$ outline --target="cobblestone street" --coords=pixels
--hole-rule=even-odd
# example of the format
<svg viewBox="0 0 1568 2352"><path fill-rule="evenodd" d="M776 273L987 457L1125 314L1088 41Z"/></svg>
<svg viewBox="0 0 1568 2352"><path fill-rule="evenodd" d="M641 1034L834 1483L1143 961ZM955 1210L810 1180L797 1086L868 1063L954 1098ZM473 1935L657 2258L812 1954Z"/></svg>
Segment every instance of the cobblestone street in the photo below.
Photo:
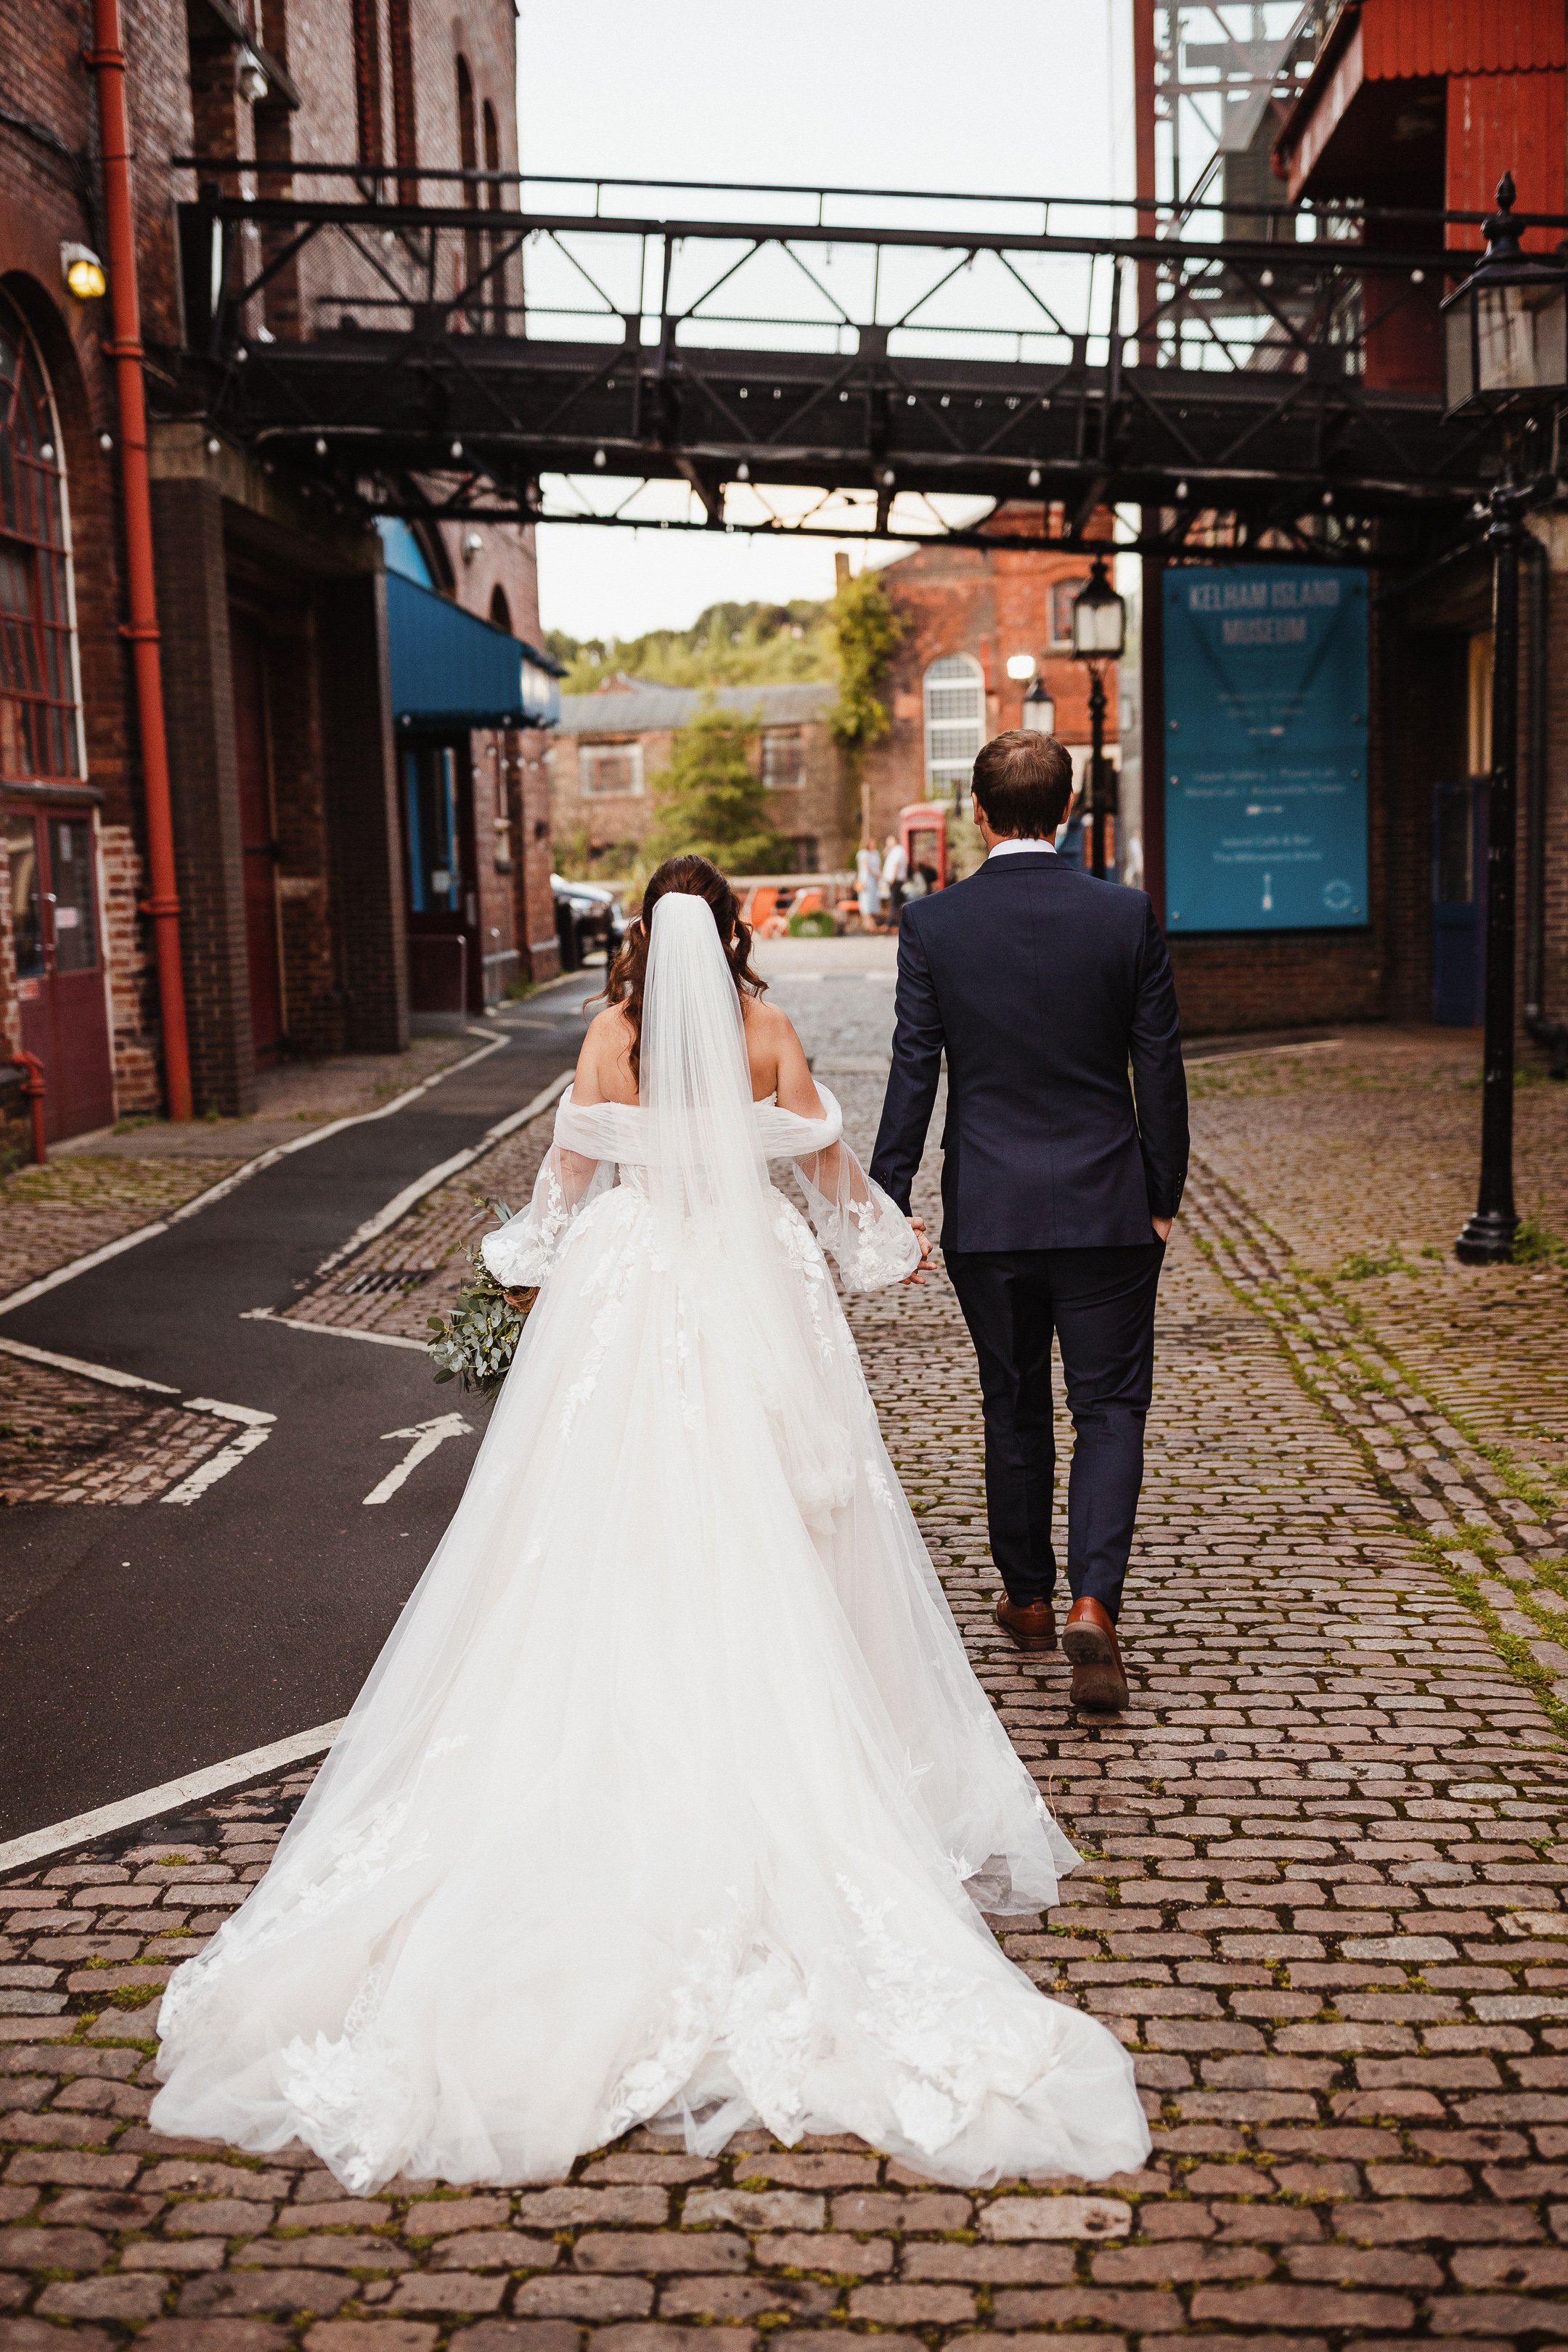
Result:
<svg viewBox="0 0 1568 2352"><path fill-rule="evenodd" d="M1155 2141L1144 2172L1102 2184L1006 2182L976 2196L934 2187L851 2140L781 2150L763 2133L705 2162L638 2133L552 2188L467 2193L414 2181L355 2200L297 2147L261 2159L147 2132L156 1988L244 1895L311 1778L309 1765L16 1873L0 1885L0 2055L13 2113L0 2115L0 2352L47 2352L64 2323L82 2352L677 2352L687 2331L716 2324L737 2352L768 2340L831 2352L865 2335L904 2352L982 2334L1023 2348L1066 2330L1097 2344L1312 2352L1456 2340L1473 2352L1568 2352L1568 1102L1562 1088L1521 1087L1520 1160L1532 1255L1510 1270L1461 1270L1449 1246L1469 1202L1479 1112L1473 1038L1384 1032L1194 1065L1195 1171L1166 1266L1144 1506L1123 1624L1134 1704L1120 1721L1076 1720L1059 1658L1020 1658L992 1624L973 1360L947 1282L856 1301L851 1314L892 1452L988 1691L1086 1860L1048 1919L1005 1924L1004 1945L1047 1991L1102 2015L1133 2049ZM444 1290L475 1193L521 1200L550 1124L547 1114L420 1202L291 1311L415 1336ZM778 989L863 1146L875 1122L891 1008L890 972L814 970L804 955L777 961Z"/></svg>

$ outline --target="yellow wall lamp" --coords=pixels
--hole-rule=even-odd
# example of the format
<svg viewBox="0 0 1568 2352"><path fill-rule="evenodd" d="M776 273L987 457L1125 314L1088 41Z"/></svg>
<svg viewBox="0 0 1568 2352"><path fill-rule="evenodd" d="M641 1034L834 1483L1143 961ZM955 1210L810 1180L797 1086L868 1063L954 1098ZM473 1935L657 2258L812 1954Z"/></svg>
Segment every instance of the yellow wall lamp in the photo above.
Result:
<svg viewBox="0 0 1568 2352"><path fill-rule="evenodd" d="M62 243L60 250L61 268L67 290L78 300L85 301L101 299L107 292L107 278L102 263L96 253L82 244Z"/></svg>

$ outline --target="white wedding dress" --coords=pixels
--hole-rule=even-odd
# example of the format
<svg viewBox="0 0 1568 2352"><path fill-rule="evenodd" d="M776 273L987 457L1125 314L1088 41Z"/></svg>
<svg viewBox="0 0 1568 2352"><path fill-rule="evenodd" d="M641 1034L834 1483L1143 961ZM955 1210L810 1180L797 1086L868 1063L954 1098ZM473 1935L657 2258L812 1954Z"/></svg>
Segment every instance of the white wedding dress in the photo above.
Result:
<svg viewBox="0 0 1568 2352"><path fill-rule="evenodd" d="M562 1106L531 1210L489 1237L485 1256L504 1282L542 1285L460 1506L263 1881L163 1996L154 2127L267 2152L299 2137L360 2194L399 2174L458 2183L561 2178L578 2155L649 2124L707 2153L758 2122L784 2139L847 2130L943 2181L1137 2168L1150 2146L1128 2055L1104 2025L1045 1998L1002 1954L977 1910L1038 1914L1075 1860L976 1682L891 1465L815 1228L852 1290L895 1282L916 1262L910 1230L842 1144L837 1105L812 1121L752 1101L738 999L706 904L666 896L654 914L637 1108ZM795 1164L812 1223L768 1181L767 1160Z"/></svg>

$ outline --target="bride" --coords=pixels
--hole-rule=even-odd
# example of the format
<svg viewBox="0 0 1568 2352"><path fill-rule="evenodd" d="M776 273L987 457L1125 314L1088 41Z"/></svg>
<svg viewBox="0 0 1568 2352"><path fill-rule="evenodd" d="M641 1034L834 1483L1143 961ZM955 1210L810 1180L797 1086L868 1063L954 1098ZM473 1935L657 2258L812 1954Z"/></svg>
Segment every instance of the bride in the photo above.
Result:
<svg viewBox="0 0 1568 2352"><path fill-rule="evenodd" d="M164 1993L154 2127L267 2152L300 2138L357 2194L401 2174L461 2183L561 2178L578 2156L646 2124L705 2154L759 2122L781 2139L849 2131L939 2180L1135 2169L1150 2146L1128 2056L1106 2027L1045 1998L1000 1951L979 1912L1038 1914L1075 1861L976 1681L891 1465L816 1234L852 1291L886 1286L919 1271L921 1240L856 1163L786 1017L762 1003L734 896L716 867L685 856L658 869L586 1041L528 1213L487 1238L486 1261L503 1283L542 1286L460 1506L261 1884ZM811 1223L768 1181L767 1161L794 1166Z"/></svg>

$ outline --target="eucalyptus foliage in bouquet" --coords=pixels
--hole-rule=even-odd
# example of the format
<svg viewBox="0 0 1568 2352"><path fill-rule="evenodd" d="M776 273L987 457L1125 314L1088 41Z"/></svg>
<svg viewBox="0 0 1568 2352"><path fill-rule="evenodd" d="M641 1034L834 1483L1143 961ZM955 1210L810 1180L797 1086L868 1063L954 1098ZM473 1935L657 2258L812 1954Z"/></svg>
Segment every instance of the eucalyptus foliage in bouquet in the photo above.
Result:
<svg viewBox="0 0 1568 2352"><path fill-rule="evenodd" d="M469 1244L464 1250L471 1273L458 1290L452 1316L427 1318L432 1337L426 1345L437 1385L458 1379L466 1392L492 1399L499 1391L510 1366L526 1319L537 1297L537 1289L507 1292L490 1272L477 1247ZM500 1223L509 1223L513 1213L500 1201L489 1203Z"/></svg>

